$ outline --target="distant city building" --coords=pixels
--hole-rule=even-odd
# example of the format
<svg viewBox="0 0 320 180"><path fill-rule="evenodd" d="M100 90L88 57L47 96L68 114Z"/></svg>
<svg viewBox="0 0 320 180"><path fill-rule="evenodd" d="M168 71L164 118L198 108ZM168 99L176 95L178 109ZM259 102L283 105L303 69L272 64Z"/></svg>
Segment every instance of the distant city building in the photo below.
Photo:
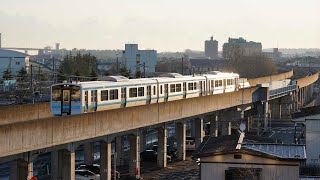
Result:
<svg viewBox="0 0 320 180"><path fill-rule="evenodd" d="M267 57L273 60L278 60L282 55L282 53L278 51L280 50L277 48L273 48L273 52L263 52L262 54Z"/></svg>
<svg viewBox="0 0 320 180"><path fill-rule="evenodd" d="M212 59L218 58L218 41L212 39L214 38L212 36L210 40L206 40L205 43L205 56Z"/></svg>
<svg viewBox="0 0 320 180"><path fill-rule="evenodd" d="M226 61L213 59L196 58L192 58L191 60L190 58L190 64L193 69L194 73L200 74L203 73L210 71L223 71L226 66Z"/></svg>
<svg viewBox="0 0 320 180"><path fill-rule="evenodd" d="M223 57L226 58L231 58L231 56L235 54L243 56L251 56L260 55L262 52L262 44L259 42L247 41L241 37L239 38L230 38L228 39L228 43L224 43L223 48Z"/></svg>
<svg viewBox="0 0 320 180"><path fill-rule="evenodd" d="M137 74L136 73L139 69L142 74L144 70L143 67L145 64L145 69L146 75L152 75L155 73L155 69L157 61L157 51L155 50L139 50L138 48L138 44L125 44L125 49L122 56L123 63L131 73L133 75Z"/></svg>
<svg viewBox="0 0 320 180"><path fill-rule="evenodd" d="M29 64L29 55L27 54L15 51L3 49L0 49L0 78L1 80L3 76L3 72L9 69L11 71L12 75L17 75L18 71L19 71L23 68L28 68Z"/></svg>

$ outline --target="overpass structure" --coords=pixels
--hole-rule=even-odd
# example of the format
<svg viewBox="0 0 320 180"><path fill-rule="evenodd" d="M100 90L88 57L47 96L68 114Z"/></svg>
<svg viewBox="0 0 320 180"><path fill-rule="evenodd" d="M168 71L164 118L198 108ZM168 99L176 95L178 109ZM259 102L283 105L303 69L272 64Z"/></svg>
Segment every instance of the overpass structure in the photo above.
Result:
<svg viewBox="0 0 320 180"><path fill-rule="evenodd" d="M97 112L70 116L52 117L48 103L10 107L6 107L1 110L0 117L0 161L12 161L12 168L15 173L10 179L25 179L32 176L32 161L39 154L46 152L52 152L52 173L53 179L74 179L75 159L75 150L78 145L85 144L85 163L93 164L92 149L92 142L100 141L101 179L111 179L111 141L115 139L116 143L116 150L118 155L117 162L121 164L123 160L121 154L123 141L121 137L124 134L130 134L130 150L129 171L130 175L140 177L140 150L145 140L143 132L145 127L151 126L158 129L158 165L166 168L167 140L167 123L176 123L177 145L178 159L185 160L186 119L194 119L196 147L201 143L203 136L203 125L204 117L209 117L210 125L210 135L214 136L231 134L231 122L235 120L234 115L250 126L249 120L244 119L247 110L254 109L264 117L264 127L267 128L268 118L281 117L291 112L295 111L311 98L312 85L319 77L319 73L287 83L280 83L275 81L283 81L293 75L293 70L285 73L272 76L248 80L252 87L229 93L180 100L163 103Z"/></svg>

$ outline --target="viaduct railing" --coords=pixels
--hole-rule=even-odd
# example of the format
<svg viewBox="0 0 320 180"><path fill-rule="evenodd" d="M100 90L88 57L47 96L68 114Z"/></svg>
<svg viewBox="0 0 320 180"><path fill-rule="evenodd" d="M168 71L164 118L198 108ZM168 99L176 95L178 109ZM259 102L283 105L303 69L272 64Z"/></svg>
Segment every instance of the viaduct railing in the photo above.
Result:
<svg viewBox="0 0 320 180"><path fill-rule="evenodd" d="M272 81L276 81L280 80L287 79L293 76L293 70L283 73L269 76L268 76L251 79L248 79L248 81L250 84L250 86L256 86L257 84L268 83Z"/></svg>
<svg viewBox="0 0 320 180"><path fill-rule="evenodd" d="M319 76L319 72L314 74L313 75L301 78L296 80L296 83L299 88L301 88L305 87L314 83L318 80Z"/></svg>

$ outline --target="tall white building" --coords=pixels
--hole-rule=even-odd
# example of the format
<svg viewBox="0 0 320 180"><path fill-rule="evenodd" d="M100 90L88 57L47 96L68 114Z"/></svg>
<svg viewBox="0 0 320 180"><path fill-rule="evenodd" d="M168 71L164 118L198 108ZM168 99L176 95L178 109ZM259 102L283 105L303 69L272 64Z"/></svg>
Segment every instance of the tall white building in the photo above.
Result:
<svg viewBox="0 0 320 180"><path fill-rule="evenodd" d="M145 64L145 69L146 75L153 75L155 72L155 68L157 61L157 51L155 50L139 50L138 48L138 44L125 44L125 49L122 56L123 64L130 70L131 74L131 75L135 75L138 70L139 72L139 69L142 74L144 71L144 66Z"/></svg>
<svg viewBox="0 0 320 180"><path fill-rule="evenodd" d="M1 80L3 76L3 72L7 70L8 68L12 73L13 75L17 75L18 72L23 68L25 68L29 66L29 55L20 52L9 50L4 49L0 49L0 78Z"/></svg>

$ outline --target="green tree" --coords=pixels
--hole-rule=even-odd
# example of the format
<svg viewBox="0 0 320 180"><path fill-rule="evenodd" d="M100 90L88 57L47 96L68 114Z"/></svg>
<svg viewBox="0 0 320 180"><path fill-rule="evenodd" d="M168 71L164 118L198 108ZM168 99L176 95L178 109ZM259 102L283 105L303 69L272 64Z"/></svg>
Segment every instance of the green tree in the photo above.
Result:
<svg viewBox="0 0 320 180"><path fill-rule="evenodd" d="M13 78L12 72L8 69L4 71L3 75L3 79L6 80L12 80Z"/></svg>
<svg viewBox="0 0 320 180"><path fill-rule="evenodd" d="M28 77L28 74L25 68L23 66L19 72L18 71L17 79L19 82L23 82L27 81Z"/></svg>
<svg viewBox="0 0 320 180"><path fill-rule="evenodd" d="M93 68L90 73L90 77L94 77L90 79L92 81L97 80L97 74L95 70Z"/></svg>
<svg viewBox="0 0 320 180"><path fill-rule="evenodd" d="M142 74L140 70L136 71L136 76L135 74L136 78L141 78L142 76Z"/></svg>
<svg viewBox="0 0 320 180"><path fill-rule="evenodd" d="M67 78L63 68L63 66L60 66L58 70L58 74L57 75L58 82L64 82L62 81L67 80Z"/></svg>
<svg viewBox="0 0 320 180"><path fill-rule="evenodd" d="M124 66L120 68L120 73L122 76L129 77L131 73L130 70L129 70Z"/></svg>

